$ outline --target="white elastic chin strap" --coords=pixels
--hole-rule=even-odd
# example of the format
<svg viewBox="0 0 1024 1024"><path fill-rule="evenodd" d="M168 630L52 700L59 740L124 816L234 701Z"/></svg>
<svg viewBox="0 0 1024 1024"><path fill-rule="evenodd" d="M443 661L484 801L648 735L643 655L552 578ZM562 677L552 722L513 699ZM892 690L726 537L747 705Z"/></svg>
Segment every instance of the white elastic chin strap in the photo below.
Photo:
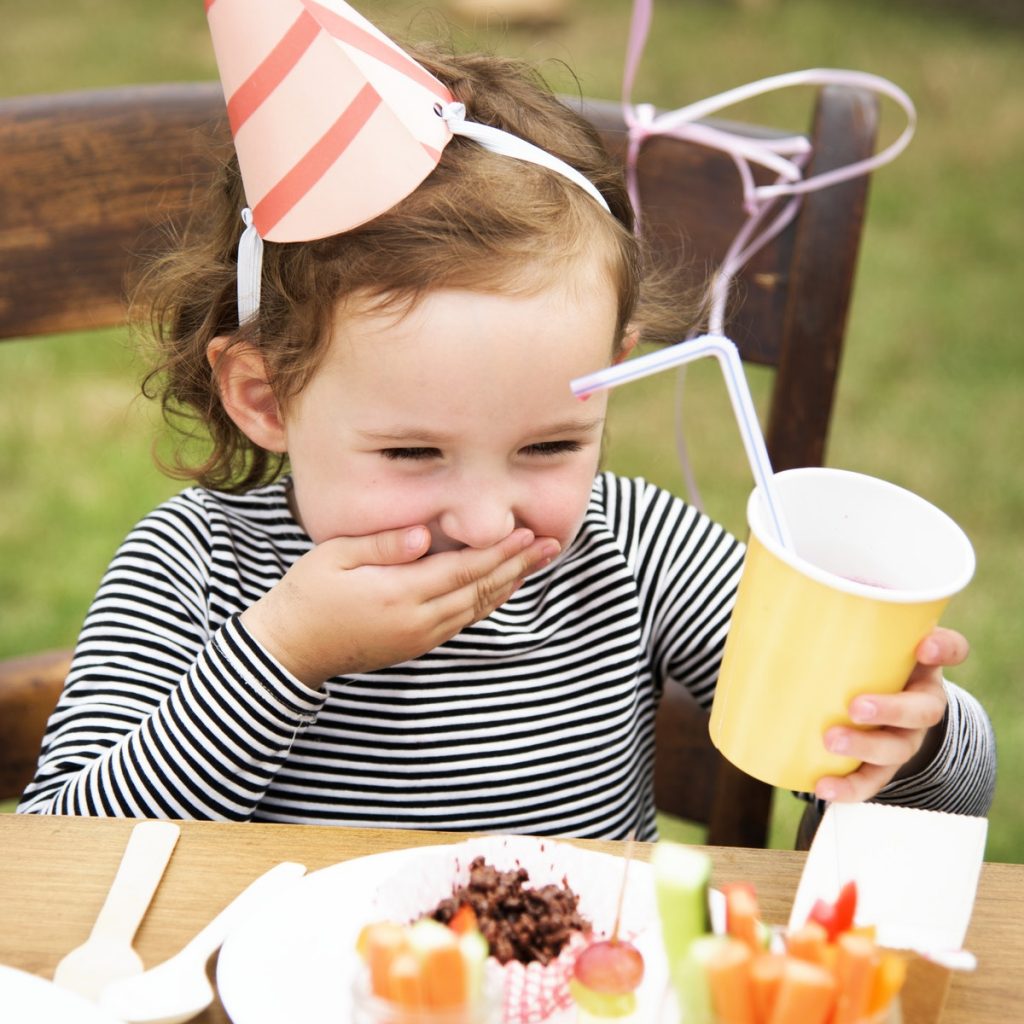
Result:
<svg viewBox="0 0 1024 1024"><path fill-rule="evenodd" d="M437 104L435 111L446 123L453 134L471 139L489 151L539 165L559 173L592 196L606 211L610 212L607 202L593 183L569 164L523 139L497 128L465 120L465 106L457 101L443 105ZM254 225L251 210L247 207L241 212L245 228L239 241L237 265L237 305L240 326L255 318L260 307L263 241Z"/></svg>
<svg viewBox="0 0 1024 1024"><path fill-rule="evenodd" d="M237 264L237 302L239 325L243 325L257 315L260 305L262 269L263 241L254 225L251 209L247 207L241 212L245 228L239 240Z"/></svg>
<svg viewBox="0 0 1024 1024"><path fill-rule="evenodd" d="M465 106L459 102L451 102L443 106L438 105L435 110L444 120L453 134L469 138L491 152L543 166L560 174L590 194L606 211L610 212L608 205L601 193L591 181L569 164L527 141L500 129L465 120Z"/></svg>

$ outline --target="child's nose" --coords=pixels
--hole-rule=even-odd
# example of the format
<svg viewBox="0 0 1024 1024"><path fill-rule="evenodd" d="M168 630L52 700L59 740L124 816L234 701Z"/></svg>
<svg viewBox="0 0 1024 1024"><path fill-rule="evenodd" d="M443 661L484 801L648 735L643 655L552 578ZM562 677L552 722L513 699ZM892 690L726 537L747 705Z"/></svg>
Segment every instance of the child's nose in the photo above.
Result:
<svg viewBox="0 0 1024 1024"><path fill-rule="evenodd" d="M489 547L508 536L516 526L516 518L510 502L490 488L481 484L475 488L469 487L457 494L452 494L450 503L439 519L440 528L449 539L463 545L475 548Z"/></svg>

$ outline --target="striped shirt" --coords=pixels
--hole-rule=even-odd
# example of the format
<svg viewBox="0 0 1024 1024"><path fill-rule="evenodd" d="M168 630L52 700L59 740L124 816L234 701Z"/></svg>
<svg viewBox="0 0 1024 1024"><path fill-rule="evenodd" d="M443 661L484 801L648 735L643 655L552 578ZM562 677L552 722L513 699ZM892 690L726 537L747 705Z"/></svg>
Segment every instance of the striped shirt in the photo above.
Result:
<svg viewBox="0 0 1024 1024"><path fill-rule="evenodd" d="M18 809L25 812L312 823L624 838L634 828L639 839L656 838L652 782L654 716L662 685L683 685L705 708L710 705L743 557L743 545L694 508L647 482L603 474L596 478L581 531L563 556L526 580L509 602L420 658L387 669L328 680L317 692L297 681L249 635L238 619L313 544L289 512L286 479L239 496L192 487L165 503L132 530L114 557L83 625L67 684L48 727L37 773ZM970 697L952 686L945 746L929 769L882 792L881 800L983 814L991 795L994 755L988 718Z"/></svg>

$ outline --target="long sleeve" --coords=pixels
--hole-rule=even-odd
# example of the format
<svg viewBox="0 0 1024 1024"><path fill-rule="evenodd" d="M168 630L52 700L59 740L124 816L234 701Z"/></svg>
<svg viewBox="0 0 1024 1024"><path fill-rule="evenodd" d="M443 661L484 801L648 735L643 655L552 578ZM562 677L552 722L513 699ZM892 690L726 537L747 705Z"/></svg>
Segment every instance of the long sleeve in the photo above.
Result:
<svg viewBox="0 0 1024 1024"><path fill-rule="evenodd" d="M48 726L36 777L25 792L19 810L26 812L240 820L249 818L288 755L297 732L314 719L325 698L296 681L260 647L239 623L237 610L260 594L223 593L216 574L222 543L195 494L187 492L148 517L126 538L102 581L80 635L67 685ZM284 570L268 570L271 578Z"/></svg>
<svg viewBox="0 0 1024 1024"><path fill-rule="evenodd" d="M992 801L996 776L996 754L994 733L986 712L975 698L961 688L947 681L945 685L948 702L943 742L933 761L919 773L890 783L874 798L877 802L964 814L982 816L987 813Z"/></svg>
<svg viewBox="0 0 1024 1024"><path fill-rule="evenodd" d="M743 563L744 546L708 516L669 493L644 482L609 478L607 484L608 519L620 529L619 539L636 576L641 619L658 691L664 683L683 685L700 705L710 709Z"/></svg>

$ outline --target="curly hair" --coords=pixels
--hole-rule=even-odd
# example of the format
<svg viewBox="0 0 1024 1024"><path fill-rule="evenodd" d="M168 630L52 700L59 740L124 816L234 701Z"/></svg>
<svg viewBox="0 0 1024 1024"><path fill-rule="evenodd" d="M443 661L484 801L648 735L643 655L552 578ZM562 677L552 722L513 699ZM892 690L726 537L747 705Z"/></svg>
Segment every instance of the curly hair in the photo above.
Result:
<svg viewBox="0 0 1024 1024"><path fill-rule="evenodd" d="M457 288L510 294L535 292L581 254L599 257L618 300L618 339L630 328L655 341L678 331L688 312L647 284L646 259L633 230L633 215L620 167L609 157L592 125L552 93L531 66L519 60L483 54L457 55L424 46L406 48L465 105L468 119L494 126L531 141L579 170L601 190L612 215L565 177L524 161L498 156L459 136L449 142L437 167L413 193L374 220L343 234L309 242L265 243L259 316L239 327L236 302L236 258L241 210L247 205L237 162L232 152L175 245L145 271L136 301L136 317L146 323L155 347L154 364L143 385L145 395L160 399L165 419L186 439L200 434L209 444L197 460L194 445L180 444L166 472L215 488L240 492L273 479L283 471L286 456L259 449L233 422L221 404L206 352L214 337L253 345L264 360L276 399L283 411L315 372L330 340L332 323L342 302L358 299L360 306L410 308L431 288Z"/></svg>

